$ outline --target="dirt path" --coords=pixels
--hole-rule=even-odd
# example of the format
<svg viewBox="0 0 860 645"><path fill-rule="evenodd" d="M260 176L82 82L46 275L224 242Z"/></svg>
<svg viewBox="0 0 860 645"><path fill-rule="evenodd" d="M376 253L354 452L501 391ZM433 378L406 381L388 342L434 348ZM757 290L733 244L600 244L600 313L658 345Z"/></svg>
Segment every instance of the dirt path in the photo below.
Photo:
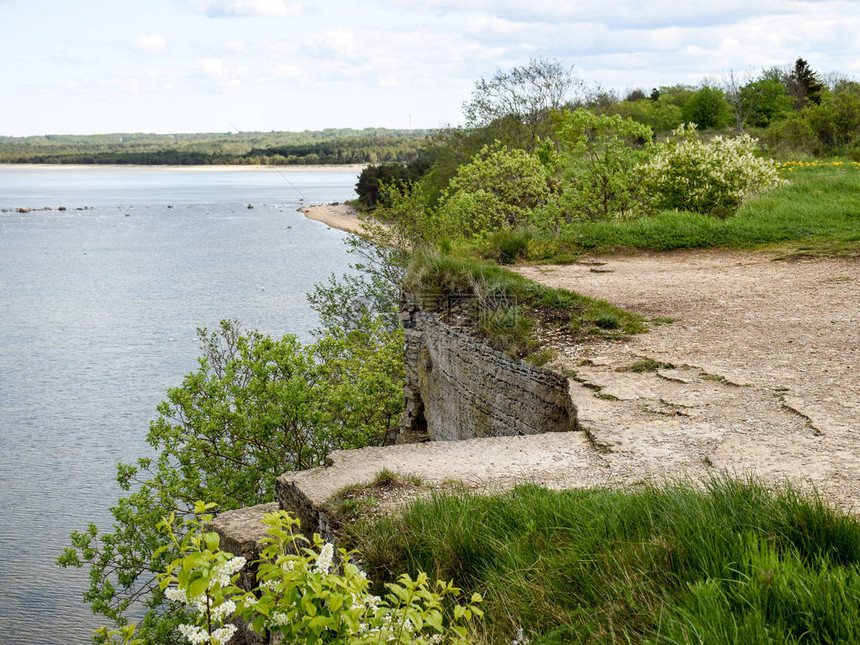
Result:
<svg viewBox="0 0 860 645"><path fill-rule="evenodd" d="M671 318L676 322L652 325L652 331L624 343L603 342L559 348L558 366L576 372L571 389L581 420L612 471L610 479L629 481L659 473L704 472L714 469L756 473L768 479L812 483L838 503L860 510L860 259L808 259L773 262L771 254L715 251L604 257L575 265L524 267L517 272L539 282L602 298L652 319ZM643 373L621 371L645 357L674 366Z"/></svg>

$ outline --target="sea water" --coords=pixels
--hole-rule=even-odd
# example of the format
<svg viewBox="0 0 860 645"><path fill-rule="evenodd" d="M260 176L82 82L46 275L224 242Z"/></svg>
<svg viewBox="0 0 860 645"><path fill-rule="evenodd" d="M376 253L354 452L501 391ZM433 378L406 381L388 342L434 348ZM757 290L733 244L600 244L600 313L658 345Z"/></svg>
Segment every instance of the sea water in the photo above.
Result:
<svg viewBox="0 0 860 645"><path fill-rule="evenodd" d="M0 644L88 643L92 629L102 623L81 600L87 585L86 570L62 570L54 564L74 530L84 530L89 522L110 530L109 507L121 493L115 481L115 466L152 453L144 437L167 388L179 385L184 375L196 368L198 327L216 328L221 319L238 318L244 327L273 335L294 334L307 341L317 321L304 296L318 280L349 270L345 234L298 214L300 204L340 201L354 197L355 171L172 169L145 167L0 167L0 234Z"/></svg>

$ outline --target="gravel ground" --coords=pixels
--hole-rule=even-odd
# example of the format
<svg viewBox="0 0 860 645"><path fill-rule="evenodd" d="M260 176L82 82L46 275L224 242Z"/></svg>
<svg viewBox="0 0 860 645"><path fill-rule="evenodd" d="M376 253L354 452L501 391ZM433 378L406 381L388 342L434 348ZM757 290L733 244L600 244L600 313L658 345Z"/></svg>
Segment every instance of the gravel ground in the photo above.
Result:
<svg viewBox="0 0 860 645"><path fill-rule="evenodd" d="M598 297L654 320L651 331L624 342L600 342L558 347L556 367L577 372L570 389L578 408L580 419L611 469L610 480L629 482L656 474L703 473L720 469L813 486L846 508L860 508L860 261L856 258L804 258L776 262L772 254L729 251L687 251L670 253L599 257L571 265L519 267L518 273L542 283ZM640 373L623 370L644 357L666 364L659 371Z"/></svg>

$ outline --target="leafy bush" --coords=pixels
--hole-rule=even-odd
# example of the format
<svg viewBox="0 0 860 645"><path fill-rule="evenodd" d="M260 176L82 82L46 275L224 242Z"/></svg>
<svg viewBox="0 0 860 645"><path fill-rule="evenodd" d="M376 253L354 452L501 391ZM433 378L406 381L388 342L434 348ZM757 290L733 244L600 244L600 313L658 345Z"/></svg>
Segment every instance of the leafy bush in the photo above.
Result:
<svg viewBox="0 0 860 645"><path fill-rule="evenodd" d="M683 117L685 121L695 123L704 129L720 129L728 126L731 119L731 109L722 90L714 87L704 86L696 92L683 107Z"/></svg>
<svg viewBox="0 0 860 645"><path fill-rule="evenodd" d="M623 217L638 213L643 203L641 188L641 175L637 166L648 158L652 135L651 129L647 126L617 115L613 116L597 115L583 109L568 111L559 116L557 133L560 143L559 165L564 178L562 192L557 202L566 221L585 219L593 220Z"/></svg>
<svg viewBox="0 0 860 645"><path fill-rule="evenodd" d="M819 104L810 106L807 110L807 118L812 128L823 145L829 150L844 148L860 140L860 83L845 83L837 91L825 93L820 99Z"/></svg>
<svg viewBox="0 0 860 645"><path fill-rule="evenodd" d="M162 595L154 585L153 577L172 557L161 548L162 537L156 526L165 515L176 513L178 526L192 513L191 500L206 496L226 509L262 503L274 498L274 479L286 470L301 470L322 464L329 451L383 443L398 417L402 404L402 333L389 331L379 322L367 321L362 329L331 331L314 344L304 346L290 335L277 340L254 332L242 334L234 322L224 321L217 333L199 332L203 354L197 370L186 376L181 387L169 389L167 399L158 406L159 417L152 423L147 439L159 456L117 466L117 479L126 495L110 508L114 521L112 531L99 531L94 524L71 535L72 544L59 559L61 566L89 567L90 586L84 597L94 611L122 625L129 609L140 601L148 610L139 631L150 642L169 642L169 634L185 616L176 608L165 612Z"/></svg>
<svg viewBox="0 0 860 645"><path fill-rule="evenodd" d="M670 103L666 100L661 100L662 96L655 99L647 98L634 101L626 101L615 104L608 108L608 113L631 119L639 123L649 126L656 132L664 132L673 130L680 126L683 121L682 109L676 105Z"/></svg>
<svg viewBox="0 0 860 645"><path fill-rule="evenodd" d="M785 84L778 79L765 77L749 82L740 89L740 100L744 115L745 124L754 127L765 127L785 116L792 110L792 99L787 95Z"/></svg>
<svg viewBox="0 0 860 645"><path fill-rule="evenodd" d="M520 149L508 149L497 142L492 146L485 146L468 164L461 166L442 197L441 205L435 217L435 233L454 238L477 236L499 230L517 228L528 223L533 209L545 203L550 193L547 170L537 156Z"/></svg>
<svg viewBox="0 0 860 645"><path fill-rule="evenodd" d="M333 546L314 534L312 543L299 533L300 521L285 511L266 514L263 521L269 528L257 567L257 586L248 593L235 586L240 570L247 564L245 559L220 550L218 533L205 531L205 523L213 518L205 512L213 505L197 502L194 509L199 518L191 521L191 529L176 535L173 515L160 525L170 537L170 550L178 554L159 576L159 588L173 603L185 607L192 621L177 625L178 631L192 644L223 645L235 634L237 627L230 621L236 617L244 619L256 633L274 637L276 642L296 644L339 643L347 644L380 643L411 643L417 645L466 642L466 624L475 616L482 616L479 594L473 594L468 605L454 605L446 621L442 605L461 591L450 583L437 582L434 590L430 589L426 574L420 572L414 580L405 574L386 586L389 592L384 598L369 593L370 582L362 571L350 561L350 554L341 549L336 557Z"/></svg>
<svg viewBox="0 0 860 645"><path fill-rule="evenodd" d="M708 144L698 138L695 124L688 124L673 132L674 138L660 144L654 157L643 166L646 187L651 194L654 206L661 209L676 209L709 214L726 215L734 213L743 201L754 193L777 187L785 183L778 177L778 165L772 160L761 159L755 155L756 142L746 134L735 138L714 137Z"/></svg>

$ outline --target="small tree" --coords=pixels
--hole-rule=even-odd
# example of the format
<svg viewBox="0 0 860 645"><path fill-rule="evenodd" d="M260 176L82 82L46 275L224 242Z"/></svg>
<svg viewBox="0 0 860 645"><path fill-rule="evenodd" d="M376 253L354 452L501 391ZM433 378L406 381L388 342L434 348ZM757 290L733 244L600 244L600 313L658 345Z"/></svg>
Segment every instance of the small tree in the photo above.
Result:
<svg viewBox="0 0 860 645"><path fill-rule="evenodd" d="M491 79L480 78L475 84L471 99L463 104L464 115L470 127L484 127L497 120L512 117L528 127L533 143L537 137L539 124L544 121L551 111L562 109L569 100L572 92L583 85L571 68L558 61L539 58L530 60L527 65L507 71L497 70Z"/></svg>
<svg viewBox="0 0 860 645"><path fill-rule="evenodd" d="M459 168L456 176L443 196L441 205L434 219L435 234L453 238L468 237L504 229L516 228L527 224L534 209L545 203L550 193L547 169L536 156L520 149L508 149L498 143L491 147L485 147L467 164Z"/></svg>
<svg viewBox="0 0 860 645"><path fill-rule="evenodd" d="M559 166L563 175L563 188L559 203L564 211L566 219L603 219L631 216L642 207L641 179L637 166L648 157L653 134L648 126L620 116L597 115L583 109L564 112L558 119L557 133L560 143Z"/></svg>
<svg viewBox="0 0 860 645"><path fill-rule="evenodd" d="M788 96L785 84L777 79L769 78L761 78L747 84L741 89L740 98L744 107L745 115L745 124L754 127L766 127L788 114L792 108L792 99Z"/></svg>
<svg viewBox="0 0 860 645"><path fill-rule="evenodd" d="M810 104L820 104L822 95L825 89L824 85L819 75L812 70L803 58L798 58L786 80L787 92L794 98L796 110Z"/></svg>
<svg viewBox="0 0 860 645"><path fill-rule="evenodd" d="M694 212L724 216L732 214L746 198L758 192L782 185L775 162L756 157L756 142L746 134L735 138L714 137L708 144L700 140L693 123L678 129L671 140L658 144L656 154L642 167L646 186L656 208L685 210Z"/></svg>
<svg viewBox="0 0 860 645"><path fill-rule="evenodd" d="M100 532L94 524L71 535L72 544L58 561L63 566L90 567L90 588L84 595L94 611L122 626L128 612L142 602L148 610L140 626L140 634L150 642L179 642L174 628L189 617L180 607L165 607L163 595L154 579L175 554L160 549L162 538L157 527L162 517L174 514L178 530L193 513L193 500L206 496L226 510L272 500L275 478L283 472L321 465L329 451L383 443L399 414L402 403L402 336L386 332L379 322L368 321L362 329L326 334L314 345L304 346L290 335L277 340L252 332L244 335L233 322L224 321L217 333L199 332L203 352L198 369L185 377L182 386L170 389L146 438L159 456L117 466L117 479L126 494L110 510L114 520L112 530Z"/></svg>
<svg viewBox="0 0 860 645"><path fill-rule="evenodd" d="M701 129L718 129L726 127L730 120L730 107L722 90L706 85L696 92L682 108L684 121L697 124Z"/></svg>

